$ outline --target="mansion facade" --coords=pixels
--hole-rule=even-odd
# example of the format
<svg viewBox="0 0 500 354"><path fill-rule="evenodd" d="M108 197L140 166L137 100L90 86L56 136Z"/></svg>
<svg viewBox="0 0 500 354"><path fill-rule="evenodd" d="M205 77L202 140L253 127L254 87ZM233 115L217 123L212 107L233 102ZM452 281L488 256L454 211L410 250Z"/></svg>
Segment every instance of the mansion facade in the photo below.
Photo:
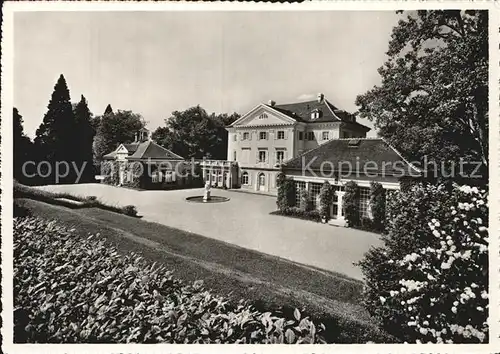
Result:
<svg viewBox="0 0 500 354"><path fill-rule="evenodd" d="M325 98L323 94L319 94L316 100L289 104L276 104L273 100L266 104L259 104L228 127L228 160L237 162L239 168L240 182L241 189L266 194L277 195L276 178L284 162L288 161L333 139L346 138L361 138L365 137L370 128L358 123L353 115L337 108Z"/></svg>
<svg viewBox="0 0 500 354"><path fill-rule="evenodd" d="M357 122L354 115L339 109L326 99L323 94L318 94L317 99L312 101L284 104L277 104L273 101L258 105L226 128L228 132L227 161L217 161L203 160L202 165L204 181L215 187L236 188L249 192L273 195L277 195L277 176L281 172L294 182L296 199L302 190L307 190L314 208L319 207L319 194L323 183L327 181L333 186L335 193L333 204L331 208L331 219L334 223L342 225L344 221L343 197L345 192L345 184L350 181L355 181L359 188L359 206L361 217L369 217L370 182L375 181L381 183L385 190L398 190L403 179L419 177L422 172L405 160L395 149L381 138L365 138L370 128Z"/></svg>

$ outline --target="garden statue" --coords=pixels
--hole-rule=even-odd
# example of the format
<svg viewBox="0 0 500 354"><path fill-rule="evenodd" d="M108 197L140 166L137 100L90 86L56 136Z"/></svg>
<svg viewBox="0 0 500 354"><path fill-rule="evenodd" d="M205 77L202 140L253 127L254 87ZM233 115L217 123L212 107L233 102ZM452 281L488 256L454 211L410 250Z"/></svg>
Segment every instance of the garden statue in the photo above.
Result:
<svg viewBox="0 0 500 354"><path fill-rule="evenodd" d="M203 198L203 202L206 202L211 199L210 194L211 193L210 190L211 188L210 183L208 180L205 184L205 189Z"/></svg>

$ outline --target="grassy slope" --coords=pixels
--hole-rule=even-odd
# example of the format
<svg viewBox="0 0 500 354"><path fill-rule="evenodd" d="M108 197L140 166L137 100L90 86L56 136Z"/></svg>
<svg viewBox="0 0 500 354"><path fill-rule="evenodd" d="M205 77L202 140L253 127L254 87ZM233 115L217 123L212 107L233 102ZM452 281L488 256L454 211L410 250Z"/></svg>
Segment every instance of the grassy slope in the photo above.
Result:
<svg viewBox="0 0 500 354"><path fill-rule="evenodd" d="M249 250L198 235L95 208L73 210L32 200L23 200L35 215L59 220L76 229L79 235L85 236L91 233L99 233L123 252L138 252L150 259L161 263L174 271L177 277L186 281L204 280L206 286L220 294L229 295L236 300L242 298L250 300L260 309L281 308L288 312L290 307L304 308L311 316L324 322L332 331L330 340L334 342L362 342L368 340L389 340L374 325L365 311L359 304L362 284L358 281L333 273L305 266L276 257Z"/></svg>

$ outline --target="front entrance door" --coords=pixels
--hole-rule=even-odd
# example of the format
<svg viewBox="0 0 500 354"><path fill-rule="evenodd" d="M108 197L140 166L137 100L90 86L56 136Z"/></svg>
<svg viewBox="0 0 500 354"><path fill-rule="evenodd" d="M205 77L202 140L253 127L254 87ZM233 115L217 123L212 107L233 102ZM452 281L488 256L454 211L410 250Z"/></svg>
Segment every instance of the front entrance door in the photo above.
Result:
<svg viewBox="0 0 500 354"><path fill-rule="evenodd" d="M264 173L260 173L258 178L259 188L260 191L265 191L265 184L266 182L265 175Z"/></svg>

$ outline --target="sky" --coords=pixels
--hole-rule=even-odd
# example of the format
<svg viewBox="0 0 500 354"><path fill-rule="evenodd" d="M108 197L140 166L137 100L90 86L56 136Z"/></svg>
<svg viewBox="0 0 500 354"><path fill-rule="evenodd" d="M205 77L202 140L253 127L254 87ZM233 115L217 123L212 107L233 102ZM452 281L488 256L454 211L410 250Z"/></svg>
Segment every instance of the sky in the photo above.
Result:
<svg viewBox="0 0 500 354"><path fill-rule="evenodd" d="M320 92L337 107L352 112L356 111L355 98L381 82L377 70L385 61L392 28L396 25L400 15L390 12L289 11L284 12L164 12L16 12L14 20L14 104L23 117L26 135L33 137L44 116L55 83L61 73L66 77L72 102L77 102L84 94L94 115L101 115L109 103L114 109L131 110L143 116L150 131L164 125L164 121L175 110L184 110L198 104L210 113L245 113L260 103L273 100L280 104L314 99ZM372 127L372 123L365 120L357 121ZM372 129L368 136L375 136L376 132Z"/></svg>

